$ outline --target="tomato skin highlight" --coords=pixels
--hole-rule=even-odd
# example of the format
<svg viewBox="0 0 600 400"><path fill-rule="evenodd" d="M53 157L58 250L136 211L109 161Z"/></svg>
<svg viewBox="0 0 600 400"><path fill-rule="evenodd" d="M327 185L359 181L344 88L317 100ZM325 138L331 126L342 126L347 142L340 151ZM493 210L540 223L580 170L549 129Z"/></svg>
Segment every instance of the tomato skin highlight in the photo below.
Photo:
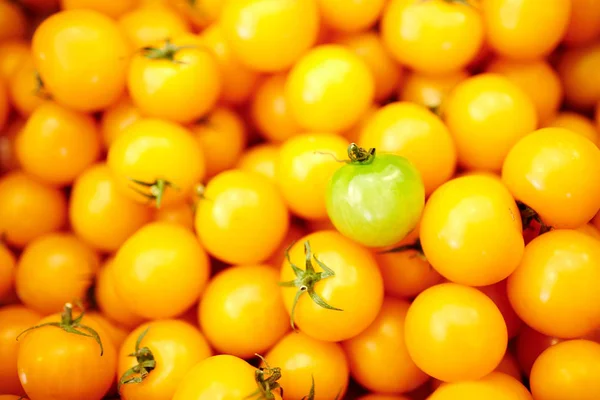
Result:
<svg viewBox="0 0 600 400"><path fill-rule="evenodd" d="M385 155L374 155L372 161L364 163L351 162L341 167L334 173L327 191L327 208L328 214L335 227L344 235L366 246L375 247L382 247L396 244L412 231L418 223L425 201L425 190L418 170L406 159L400 156L383 154Z"/></svg>

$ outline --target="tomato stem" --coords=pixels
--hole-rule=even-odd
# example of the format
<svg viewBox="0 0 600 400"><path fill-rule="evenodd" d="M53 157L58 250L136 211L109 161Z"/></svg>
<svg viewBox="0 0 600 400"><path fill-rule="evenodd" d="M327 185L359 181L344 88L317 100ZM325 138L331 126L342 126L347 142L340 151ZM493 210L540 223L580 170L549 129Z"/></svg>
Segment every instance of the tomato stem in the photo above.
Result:
<svg viewBox="0 0 600 400"><path fill-rule="evenodd" d="M147 327L138 337L136 341L134 353L127 355L130 357L135 357L138 363L136 365L124 372L119 380L118 387L119 391L122 384L136 384L141 383L156 366L156 362L153 355L152 351L147 347L140 348L142 340L148 332L150 327Z"/></svg>
<svg viewBox="0 0 600 400"><path fill-rule="evenodd" d="M543 234L550 231L552 227L545 224L542 220L538 213L533 209L525 204L521 202L517 201L517 205L521 216L522 225L524 229L530 228L533 222L537 222L540 226L539 231L539 235Z"/></svg>
<svg viewBox="0 0 600 400"><path fill-rule="evenodd" d="M303 397L301 400L314 400L315 398L315 386L314 375L311 374L311 385L310 390L308 395Z"/></svg>
<svg viewBox="0 0 600 400"><path fill-rule="evenodd" d="M276 399L272 392L275 390L279 389L282 395L283 389L277 381L281 378L281 369L278 367L271 367L268 363L265 358L258 354L254 354L262 360L266 367L260 367L255 370L255 378L258 388L257 390L246 397L246 399L253 398L265 399L269 400Z"/></svg>
<svg viewBox="0 0 600 400"><path fill-rule="evenodd" d="M45 90L45 86L43 81L40 75L36 70L34 74L35 83L34 94L39 97L45 100L47 100L51 99L51 97L47 91Z"/></svg>
<svg viewBox="0 0 600 400"><path fill-rule="evenodd" d="M98 344L100 348L100 356L103 356L103 347L101 339L98 333L92 328L81 323L82 320L85 314L85 311L79 302L77 304L81 311L80 315L74 319L73 316L73 305L70 303L66 303L61 314L61 322L51 322L45 323L28 328L19 334L16 339L18 341L21 336L30 331L44 327L49 326L55 327L64 330L65 332L81 336L89 337L95 340Z"/></svg>
<svg viewBox="0 0 600 400"><path fill-rule="evenodd" d="M318 259L316 255L311 256L311 249L309 241L304 241L305 263L305 271L294 264L291 260L289 253L291 246L285 251L285 256L287 260L294 272L296 279L286 282L280 282L279 285L285 287L294 287L298 288L293 303L290 318L291 326L294 331L297 331L295 324L295 310L299 300L303 293L307 292L312 300L318 305L323 308L336 311L344 311L341 309L333 307L326 303L314 290L314 285L318 282L326 278L335 277L335 272ZM312 264L313 259L323 271L317 273Z"/></svg>
<svg viewBox="0 0 600 400"><path fill-rule="evenodd" d="M351 163L355 163L366 164L371 163L375 157L376 149L371 147L369 150L359 147L356 143L351 143L348 148L347 152L350 159Z"/></svg>
<svg viewBox="0 0 600 400"><path fill-rule="evenodd" d="M140 50L145 57L149 59L156 60L167 60L179 64L185 64L184 62L174 59L177 52L184 49L196 48L196 46L178 46L173 44L170 39L166 39L164 46L160 48L154 47L145 47Z"/></svg>
<svg viewBox="0 0 600 400"><path fill-rule="evenodd" d="M179 188L171 182L163 179L157 179L152 182L147 182L135 179L128 177L130 181L137 185L147 188L147 192L133 185L130 185L130 188L142 196L147 198L150 201L155 201L156 208L160 208L163 200L164 194L167 188L172 188L179 191Z"/></svg>

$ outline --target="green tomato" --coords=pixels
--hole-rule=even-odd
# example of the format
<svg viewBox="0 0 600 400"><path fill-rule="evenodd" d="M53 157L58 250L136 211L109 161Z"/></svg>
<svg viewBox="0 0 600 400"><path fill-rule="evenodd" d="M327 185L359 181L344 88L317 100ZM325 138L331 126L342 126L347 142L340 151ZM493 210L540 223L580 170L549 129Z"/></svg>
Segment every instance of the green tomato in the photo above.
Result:
<svg viewBox="0 0 600 400"><path fill-rule="evenodd" d="M375 155L375 148L367 151L352 143L348 150L350 161L335 172L329 184L327 195L327 212L334 226L344 235L357 242L370 247L383 247L396 244L415 228L420 218L425 202L424 186L418 170L405 157L389 154Z"/></svg>

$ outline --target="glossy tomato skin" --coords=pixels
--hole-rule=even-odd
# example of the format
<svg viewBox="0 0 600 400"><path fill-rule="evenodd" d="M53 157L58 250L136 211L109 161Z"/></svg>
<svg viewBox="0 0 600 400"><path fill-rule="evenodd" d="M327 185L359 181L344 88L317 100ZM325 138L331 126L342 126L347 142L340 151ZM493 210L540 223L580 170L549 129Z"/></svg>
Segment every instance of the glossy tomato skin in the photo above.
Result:
<svg viewBox="0 0 600 400"><path fill-rule="evenodd" d="M122 385L120 393L123 400L153 400L170 399L185 376L198 362L211 356L212 351L203 335L194 327L186 322L170 319L149 322L141 325L130 333L125 340L118 355L118 377L122 376L127 370L138 364L136 358L129 355L135 352L136 342L141 334L147 330L146 334L140 344L140 348L147 347L152 353L156 366L142 382Z"/></svg>
<svg viewBox="0 0 600 400"><path fill-rule="evenodd" d="M557 400L567 398L575 398L583 400L590 400L597 399L600 394L600 344L587 340L573 340L560 343L545 350L538 358L533 366L530 379L532 393L536 400Z"/></svg>
<svg viewBox="0 0 600 400"><path fill-rule="evenodd" d="M417 366L432 377L448 382L475 379L479 379L493 371L503 358L507 347L507 335L506 326L501 313L491 300L476 289L452 283L445 283L426 289L415 299L408 310L405 322L405 339L408 352Z"/></svg>
<svg viewBox="0 0 600 400"><path fill-rule="evenodd" d="M261 144L250 148L242 154L237 163L237 168L245 171L257 173L266 177L275 183L276 166L279 155L279 147L275 144Z"/></svg>
<svg viewBox="0 0 600 400"><path fill-rule="evenodd" d="M234 356L228 355L218 355L204 359L200 362L186 375L173 396L173 400L210 399L243 399L250 396L259 389L255 380L255 368L245 361ZM278 390L273 391L274 400L282 400L281 396Z"/></svg>
<svg viewBox="0 0 600 400"><path fill-rule="evenodd" d="M174 224L159 222L154 222L144 226L128 239L117 252L111 271L117 293L127 307L137 315L152 319L173 317L182 314L197 301L208 280L210 266L208 256L193 234L185 228Z"/></svg>
<svg viewBox="0 0 600 400"><path fill-rule="evenodd" d="M408 353L404 340L404 325L407 311L411 305L408 301L389 297L385 299L379 314L375 321L365 330L355 337L342 343L349 361L351 374L362 386L380 393L399 394L414 390L430 378L415 365Z"/></svg>
<svg viewBox="0 0 600 400"><path fill-rule="evenodd" d="M400 241L415 228L420 218L425 202L425 190L418 170L404 157L385 154L375 154L370 162L351 162L338 169L332 177L327 192L327 208L328 214L335 227L344 235L366 246L381 247L392 245Z"/></svg>
<svg viewBox="0 0 600 400"><path fill-rule="evenodd" d="M425 256L434 268L443 276L452 281L466 285L481 286L494 284L508 277L518 266L523 253L524 245L519 210L510 193L498 178L480 174L475 174L454 179L441 186L429 199L425 207L420 227L420 238ZM490 227L494 227L495 236L487 235Z"/></svg>
<svg viewBox="0 0 600 400"><path fill-rule="evenodd" d="M347 359L340 344L336 343L320 341L312 338L303 333L291 332L274 345L265 358L272 366L280 366L282 370L282 377L280 381L285 393L285 399L296 400L302 400L310 390L313 376L315 384L315 400L333 399L338 393L342 398L347 389L349 378L349 368Z"/></svg>
<svg viewBox="0 0 600 400"><path fill-rule="evenodd" d="M17 359L19 344L15 339L22 331L38 323L42 316L34 311L22 305L11 305L0 308L0 359L2 359L2 363L0 363L0 393L10 393L24 395L25 393L20 383L17 371Z"/></svg>
<svg viewBox="0 0 600 400"><path fill-rule="evenodd" d="M159 41L177 37L190 31L190 27L186 20L175 10L163 3L149 4L143 5L124 14L119 18L118 23L119 28L127 40L129 47L133 50L138 50L143 47L152 45Z"/></svg>
<svg viewBox="0 0 600 400"><path fill-rule="evenodd" d="M84 317L81 322L93 329L99 334L103 347L103 352L101 356L99 344L92 338L65 332L60 328L52 326L47 326L32 330L21 337L17 362L19 377L28 396L33 399L56 400L79 400L83 398L91 400L101 400L110 388L115 378L116 366L116 349L106 332L92 319L88 319ZM60 315L56 314L45 318L40 323L60 321Z"/></svg>
<svg viewBox="0 0 600 400"><path fill-rule="evenodd" d="M324 25L333 30L343 32L360 32L368 29L376 23L386 4L386 0L355 0L350 2L343 0L317 0Z"/></svg>
<svg viewBox="0 0 600 400"><path fill-rule="evenodd" d="M514 393L510 389L497 384L497 383L480 380L467 381L444 384L431 395L427 400L453 400L457 399L466 400L478 400L482 399L491 400L516 400Z"/></svg>
<svg viewBox="0 0 600 400"><path fill-rule="evenodd" d="M527 245L522 261L514 273L509 277L507 285L509 299L514 309L526 324L544 334L565 338L577 338L590 333L600 325L600 295L596 289L596 283L600 278L600 271L597 266L600 262L600 248L597 240L583 233L570 230L556 230L541 235Z"/></svg>
<svg viewBox="0 0 600 400"><path fill-rule="evenodd" d="M314 338L327 341L341 341L355 336L369 326L376 317L383 300L383 282L375 260L367 250L334 231L319 231L308 235L298 241L290 250L291 261L301 269L305 269L304 243L309 242L313 255L335 272L335 276L320 281L315 284L315 291L326 303L343 311L328 310L318 305L306 294L301 296L295 309L295 324L301 331ZM291 312L297 287L282 287L282 292L286 309ZM286 259L281 268L281 282L295 280L295 273ZM316 271L320 269L313 260Z"/></svg>
<svg viewBox="0 0 600 400"><path fill-rule="evenodd" d="M546 224L555 228L578 228L591 220L600 207L600 186L595 184L600 178L600 151L596 145L580 135L563 128L543 128L528 135L515 144L506 157L502 170L502 180L515 198L535 210Z"/></svg>
<svg viewBox="0 0 600 400"><path fill-rule="evenodd" d="M57 13L45 20L37 29L32 40L32 50L38 70L45 86L58 102L76 110L88 112L100 110L115 102L122 94L125 88L126 69L129 57L129 49L125 40L114 21L106 16L92 10L71 10Z"/></svg>

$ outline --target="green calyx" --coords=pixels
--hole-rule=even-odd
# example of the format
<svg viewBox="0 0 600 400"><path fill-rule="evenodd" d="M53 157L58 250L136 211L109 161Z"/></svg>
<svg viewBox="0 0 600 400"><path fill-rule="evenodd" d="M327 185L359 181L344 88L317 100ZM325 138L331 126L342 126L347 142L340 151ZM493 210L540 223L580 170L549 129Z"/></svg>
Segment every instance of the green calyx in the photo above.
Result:
<svg viewBox="0 0 600 400"><path fill-rule="evenodd" d="M30 331L48 326L55 327L72 334L91 338L97 342L100 348L100 356L103 356L103 347L101 339L98 333L92 328L81 323L85 313L82 306L78 306L82 310L80 314L77 318L73 318L73 305L70 303L66 303L61 314L61 322L50 322L41 324L27 329L19 334L16 339L18 340L24 334Z"/></svg>
<svg viewBox="0 0 600 400"><path fill-rule="evenodd" d="M144 347L140 348L143 339L149 331L149 327L139 335L136 341L134 354L133 352L127 356L136 358L137 364L123 373L118 384L120 390L121 385L128 384L136 384L141 383L156 366L156 362L152 352L148 347Z"/></svg>
<svg viewBox="0 0 600 400"><path fill-rule="evenodd" d="M258 386L257 390L246 397L246 399L250 399L271 400L276 398L272 391L279 389L282 395L283 390L278 382L277 382L282 376L280 367L271 367L265 359L260 354L254 354L264 362L265 367L256 368L255 375L255 380Z"/></svg>
<svg viewBox="0 0 600 400"><path fill-rule="evenodd" d="M423 249L421 244L420 239L416 239L413 243L395 247L387 250L380 251L379 254L396 253L411 251L415 252L414 258L415 257L421 258L423 261L427 261L427 258L425 257Z"/></svg>
<svg viewBox="0 0 600 400"><path fill-rule="evenodd" d="M197 46L178 46L174 44L168 39L167 39L162 47L145 47L140 50L143 56L149 59L154 60L165 60L180 64L184 64L184 62L175 59L176 54L181 50L193 48Z"/></svg>
<svg viewBox="0 0 600 400"><path fill-rule="evenodd" d="M316 304L326 309L337 311L344 311L341 309L333 307L326 303L314 290L314 285L318 282L324 279L335 277L335 272L318 259L316 255L312 255L309 241L304 241L305 261L305 271L294 264L291 259L289 253L290 248L286 249L285 256L294 272L296 279L286 282L280 282L279 285L285 287L295 287L298 289L293 302L290 318L292 328L296 331L295 322L295 310L298 302L303 293L307 293ZM314 268L312 262L313 259L323 271L318 273Z"/></svg>
<svg viewBox="0 0 600 400"><path fill-rule="evenodd" d="M160 208L162 203L163 198L167 188L171 188L179 191L179 188L169 181L162 179L157 179L152 182L149 182L138 180L128 177L128 179L135 185L130 185L130 188L140 195L146 198L151 202L155 202L156 208Z"/></svg>
<svg viewBox="0 0 600 400"><path fill-rule="evenodd" d="M351 143L348 148L347 152L351 163L366 164L370 163L374 160L375 156L376 150L375 148L371 148L367 150L358 146L357 144Z"/></svg>
<svg viewBox="0 0 600 400"><path fill-rule="evenodd" d="M314 377L315 376L311 375L311 387L308 395L303 397L301 400L314 400L315 398L315 384Z"/></svg>
<svg viewBox="0 0 600 400"><path fill-rule="evenodd" d="M523 203L518 201L517 204L520 214L523 228L526 229L531 227L533 222L540 224L539 233L540 235L550 231L552 227L545 224L539 215L535 210Z"/></svg>

